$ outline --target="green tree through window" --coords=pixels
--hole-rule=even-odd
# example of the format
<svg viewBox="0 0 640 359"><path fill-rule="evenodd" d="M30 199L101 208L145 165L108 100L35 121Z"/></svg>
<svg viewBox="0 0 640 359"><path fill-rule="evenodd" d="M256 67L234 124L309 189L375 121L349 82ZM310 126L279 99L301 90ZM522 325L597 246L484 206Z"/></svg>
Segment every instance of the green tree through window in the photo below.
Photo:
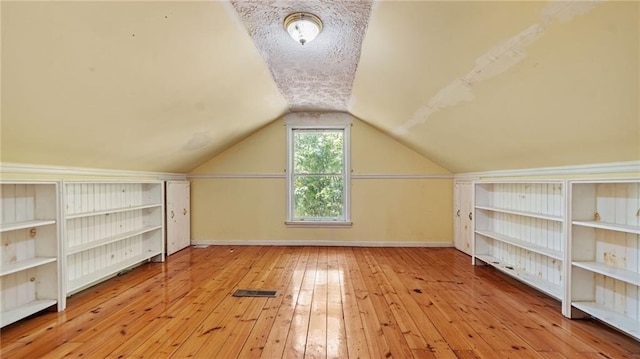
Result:
<svg viewBox="0 0 640 359"><path fill-rule="evenodd" d="M344 187L345 183L344 162L344 136L342 130L294 129L293 135L293 219L344 219Z"/></svg>

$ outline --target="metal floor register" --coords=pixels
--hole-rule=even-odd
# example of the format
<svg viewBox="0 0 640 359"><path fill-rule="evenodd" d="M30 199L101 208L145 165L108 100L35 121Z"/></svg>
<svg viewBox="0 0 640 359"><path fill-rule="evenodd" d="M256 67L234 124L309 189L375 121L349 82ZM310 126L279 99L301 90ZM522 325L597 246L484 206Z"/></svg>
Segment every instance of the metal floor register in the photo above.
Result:
<svg viewBox="0 0 640 359"><path fill-rule="evenodd" d="M235 297L276 297L277 291L271 290L255 290L241 289L236 291L233 295Z"/></svg>

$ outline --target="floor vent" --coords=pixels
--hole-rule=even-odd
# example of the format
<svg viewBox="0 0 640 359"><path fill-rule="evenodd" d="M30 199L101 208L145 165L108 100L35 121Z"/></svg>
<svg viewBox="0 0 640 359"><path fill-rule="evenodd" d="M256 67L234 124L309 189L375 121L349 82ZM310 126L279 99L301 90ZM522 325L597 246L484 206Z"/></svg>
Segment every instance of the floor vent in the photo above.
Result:
<svg viewBox="0 0 640 359"><path fill-rule="evenodd" d="M242 290L238 290L232 295L235 297L276 297L276 295L277 291L271 290L256 290L240 289Z"/></svg>

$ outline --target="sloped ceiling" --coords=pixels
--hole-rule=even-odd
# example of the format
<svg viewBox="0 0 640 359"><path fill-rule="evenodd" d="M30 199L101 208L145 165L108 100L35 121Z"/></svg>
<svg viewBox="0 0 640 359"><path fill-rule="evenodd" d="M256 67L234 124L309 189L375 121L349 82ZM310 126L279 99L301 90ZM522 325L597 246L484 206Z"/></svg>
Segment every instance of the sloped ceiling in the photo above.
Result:
<svg viewBox="0 0 640 359"><path fill-rule="evenodd" d="M285 113L288 106L272 79L268 69L230 4L226 2L3 2L2 7L2 161L119 169L180 172L188 171L222 150Z"/></svg>
<svg viewBox="0 0 640 359"><path fill-rule="evenodd" d="M553 2L401 2L379 2L373 11L354 84L349 110L356 116L389 133L454 173L640 160L639 74L639 2L595 2L591 1Z"/></svg>
<svg viewBox="0 0 640 359"><path fill-rule="evenodd" d="M477 171L640 160L640 26L639 2L563 2L407 1L239 1L77 2L1 2L2 60L1 161L10 162L153 171L187 172L289 111L346 111L363 120L455 173ZM284 13L309 9L323 17L325 29L315 41L300 48L281 28ZM331 65L352 64L336 71ZM340 34L348 38L329 41Z"/></svg>

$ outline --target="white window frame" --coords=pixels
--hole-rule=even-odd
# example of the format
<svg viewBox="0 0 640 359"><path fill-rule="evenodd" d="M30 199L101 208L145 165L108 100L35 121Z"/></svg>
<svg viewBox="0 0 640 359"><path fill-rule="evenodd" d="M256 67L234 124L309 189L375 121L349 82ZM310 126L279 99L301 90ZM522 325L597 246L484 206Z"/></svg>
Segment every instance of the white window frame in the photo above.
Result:
<svg viewBox="0 0 640 359"><path fill-rule="evenodd" d="M290 227L348 227L352 225L350 214L351 200L350 192L351 187L350 183L351 179L350 150L350 137L351 119L344 116L339 116L327 118L329 116L324 116L320 118L298 118L288 119L286 123L287 131L287 220L285 224ZM293 164L294 160L293 155L293 138L294 130L339 130L343 131L343 171L344 175L343 212L343 217L332 220L320 220L308 219L304 220L294 219L294 201Z"/></svg>

